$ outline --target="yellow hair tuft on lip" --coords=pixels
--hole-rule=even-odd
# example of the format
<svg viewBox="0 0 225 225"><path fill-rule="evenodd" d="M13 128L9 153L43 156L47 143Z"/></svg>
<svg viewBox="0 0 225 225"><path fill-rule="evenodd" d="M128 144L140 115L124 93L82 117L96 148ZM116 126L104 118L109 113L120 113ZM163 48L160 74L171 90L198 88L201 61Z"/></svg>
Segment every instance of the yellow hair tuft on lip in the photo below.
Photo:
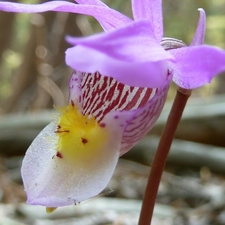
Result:
<svg viewBox="0 0 225 225"><path fill-rule="evenodd" d="M100 126L94 116L90 115L85 115L81 114L77 108L73 104L69 104L66 108L59 108L58 110L61 114L57 124L57 129L55 132L58 137L57 152L56 156L60 159L65 159L70 161L75 158L78 159L90 158L94 156L98 151L101 147L103 142L108 138L108 133L106 127Z"/></svg>

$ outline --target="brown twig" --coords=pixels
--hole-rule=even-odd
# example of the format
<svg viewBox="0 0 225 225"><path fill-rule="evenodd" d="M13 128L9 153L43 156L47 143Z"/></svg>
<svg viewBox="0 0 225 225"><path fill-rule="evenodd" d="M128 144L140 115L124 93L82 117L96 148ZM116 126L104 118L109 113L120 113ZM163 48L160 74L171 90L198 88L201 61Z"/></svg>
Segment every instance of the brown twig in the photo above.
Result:
<svg viewBox="0 0 225 225"><path fill-rule="evenodd" d="M182 116L183 111L186 105L188 99L191 94L191 90L185 90L180 88L178 90L172 107L166 124L160 140L156 154L153 161L152 166L147 185L145 195L143 200L141 212L139 221L139 225L149 225L151 222L153 211L158 190L159 185L164 168L166 161L175 132Z"/></svg>

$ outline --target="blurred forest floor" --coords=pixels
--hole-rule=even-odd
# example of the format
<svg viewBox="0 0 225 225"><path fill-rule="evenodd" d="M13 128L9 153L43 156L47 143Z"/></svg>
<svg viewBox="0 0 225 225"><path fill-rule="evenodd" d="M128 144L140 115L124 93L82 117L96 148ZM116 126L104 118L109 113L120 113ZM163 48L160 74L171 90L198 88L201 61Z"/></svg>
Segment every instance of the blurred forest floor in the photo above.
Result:
<svg viewBox="0 0 225 225"><path fill-rule="evenodd" d="M78 36L85 36L101 31L100 27L93 18L65 13L48 13L29 15L0 12L0 167L0 225L39 225L64 224L101 225L105 224L122 225L128 225L137 224L142 199L153 155L168 114L176 89L172 84L168 97L168 103L154 129L133 149L121 159L107 189L101 195L77 206L73 206L57 209L53 214L46 214L44 207L30 206L25 203L26 199L21 180L20 169L23 157L28 146L40 130L51 120L53 105L62 106L66 104L68 95L68 79L73 71L64 64L64 52L69 46L65 41L65 35ZM153 221L152 225L225 225L225 135L224 131L225 123L225 74L215 78L211 84L194 91L176 135L160 187ZM163 0L165 36L180 39L187 43L191 42L197 23L199 14L197 8L205 8L207 15L206 43L225 49L225 0L214 1L202 0ZM107 4L131 17L130 0L107 0ZM20 2L36 3L45 1L33 0Z"/></svg>

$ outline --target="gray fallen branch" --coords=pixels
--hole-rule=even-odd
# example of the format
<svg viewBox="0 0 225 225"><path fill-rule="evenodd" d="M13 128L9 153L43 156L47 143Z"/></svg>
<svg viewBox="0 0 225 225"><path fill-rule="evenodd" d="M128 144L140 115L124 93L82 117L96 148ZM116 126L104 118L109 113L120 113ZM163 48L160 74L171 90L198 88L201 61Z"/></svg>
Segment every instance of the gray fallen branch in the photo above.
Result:
<svg viewBox="0 0 225 225"><path fill-rule="evenodd" d="M196 120L201 119L206 119L214 117L225 117L225 95L219 95L207 99L207 101L201 98L190 99L185 109L184 113L182 117L182 121L192 119ZM58 112L50 110L48 111L43 111L34 113L12 114L7 116L7 115L0 117L0 129L7 129L12 128L10 129L33 128L38 129L48 124L51 120ZM172 104L172 102L166 103L162 112L155 126L160 126L165 124L169 112Z"/></svg>
<svg viewBox="0 0 225 225"><path fill-rule="evenodd" d="M224 102L225 96L221 95L210 99L206 102L202 99L190 99L190 101L185 109L181 122L176 133L176 138L198 142L221 146L225 146L225 136L224 132L225 122L225 106ZM11 149L16 147L17 149L21 146L26 149L35 136L39 133L41 129L49 123L56 114L56 111L44 111L46 112L18 114L5 116L0 117L0 148L3 152L3 148ZM165 106L163 111L154 128L152 129L151 134L160 135L166 121L169 111L171 107L171 103L167 103Z"/></svg>
<svg viewBox="0 0 225 225"><path fill-rule="evenodd" d="M171 163L180 165L185 166L201 168L201 167L205 166L209 168L214 171L219 172L225 173L225 148L202 144L186 141L174 139L171 148L167 161L167 163ZM124 155L125 158L130 159L141 162L148 165L151 165L159 140L159 137L153 136L147 136L140 141L133 149Z"/></svg>
<svg viewBox="0 0 225 225"><path fill-rule="evenodd" d="M141 206L141 201L139 200L119 199L98 197L87 202L79 205L73 206L68 206L60 208L50 214L46 214L45 207L39 206L31 206L24 203L21 203L17 205L7 204L0 204L0 209L2 218L14 217L16 212L25 217L27 221L29 221L32 225L36 220L36 224L43 224L48 221L46 224L61 224L56 222L58 220L61 222L66 219L68 220L72 218L74 219L73 224L100 224L93 221L99 219L106 221L104 222L112 222L116 220L119 215L127 215L133 219L133 223L128 224L137 224L139 214ZM176 211L173 207L160 204L156 204L154 212L154 217L164 219L174 218L176 215ZM89 223L84 223L84 219L87 221L89 220ZM79 223L81 220L83 223ZM63 223L66 224L71 224L69 223Z"/></svg>
<svg viewBox="0 0 225 225"><path fill-rule="evenodd" d="M225 128L224 130L225 124L225 95L221 95L205 99L201 98L190 98L188 103L184 111L182 118L175 135L175 138L196 142L220 146L225 146ZM161 114L159 119L154 127L150 133L156 135L161 135L163 128L168 116L171 106L170 102L165 106Z"/></svg>
<svg viewBox="0 0 225 225"><path fill-rule="evenodd" d="M21 213L26 215L32 218L49 218L53 219L60 218L66 218L76 216L76 217L89 214L98 213L107 210L107 211L124 212L122 213L129 212L139 212L141 207L141 200L126 199L112 198L96 197L98 198L91 199L86 202L81 203L80 205L63 207L58 209L53 213L47 215L44 207L40 206L30 206L26 204L22 204L17 208ZM157 204L153 214L157 217L168 218L175 216L175 211L172 207L160 204Z"/></svg>
<svg viewBox="0 0 225 225"><path fill-rule="evenodd" d="M183 177L172 174L164 171L161 182L162 187L158 190L158 198L167 196L171 199L193 199L197 200L197 199L201 202L209 203L211 207L217 208L225 206L225 186L221 185L208 181L207 183L203 182L200 178L195 178L188 176ZM134 191L139 192L146 185L148 177L150 171L150 167L130 160L120 159L115 172L113 178L109 184L109 188L110 187L117 192L121 193L119 195L125 196L120 192L124 189L126 190L125 195L126 197L130 198L127 196L130 186ZM134 179L138 177L142 179L142 186L138 185L141 184ZM115 180L117 181L115 184Z"/></svg>
<svg viewBox="0 0 225 225"><path fill-rule="evenodd" d="M25 223L16 222L15 217L18 212L26 218L27 224L32 224L39 225L46 224L50 225L61 224L78 224L76 225L83 224L87 225L100 224L107 224L117 221L122 220L121 216L126 217L131 221L127 223L119 223L122 224L136 225L137 223L141 205L141 201L137 200L125 200L121 199L101 198L97 198L90 201L86 204L85 203L80 205L74 206L69 206L57 209L56 211L50 214L46 214L44 207L38 206L32 206L22 203L17 205L7 204L0 204L0 209L1 213L0 224L25 225ZM172 207L160 204L156 204L154 217L162 219L174 218L176 215L176 211Z"/></svg>
<svg viewBox="0 0 225 225"><path fill-rule="evenodd" d="M208 102L204 102L203 99L189 99L191 100L186 107L180 124L177 132L176 137L188 140L225 146L224 130L225 124L225 106L224 102L225 96L221 95L208 100ZM56 111L45 111L43 112L19 114L4 116L0 117L0 150L4 143L9 144L12 140L18 143L23 142L29 144L34 137L39 133L42 128L48 124L57 113ZM169 111L171 107L171 103L167 103L165 106L163 111L155 126L151 132L151 134L155 134L160 135L166 121Z"/></svg>
<svg viewBox="0 0 225 225"><path fill-rule="evenodd" d="M30 224L39 225L57 225L63 224L72 225L74 224L79 225L116 224L127 225L125 224L136 225L138 220L141 204L140 200L117 199L107 198L96 198L80 205L62 207L50 214L46 214L44 206L31 206L24 203L21 203L17 205L9 204L0 204L1 217L0 222L1 224L22 225ZM206 223L202 222L202 216L205 217L206 215L202 215L202 212L188 208L180 209L175 207L159 204L156 203L154 213L152 225L157 225L164 224L169 225L173 225L176 221L180 219L180 224L186 224L186 222L181 222L183 215L188 219L194 220L192 224L205 225ZM19 212L20 217L25 218L23 223L21 218L21 222L17 222L17 216ZM207 208L205 208L203 212L207 212L210 217L211 211Z"/></svg>
<svg viewBox="0 0 225 225"><path fill-rule="evenodd" d="M187 105L181 122L178 129L177 136L181 136L184 138L195 139L204 141L209 135L211 139L219 140L221 143L225 141L224 135L225 119L225 112L224 95L212 99L205 103L202 99L193 100ZM44 126L51 120L55 113L51 111L48 112L34 113L4 116L0 118L0 154L14 155L23 154L31 142ZM183 165L200 167L202 166L206 166L215 171L221 172L225 172L225 150L222 148L190 142L174 140L168 160L168 163L175 163ZM158 138L150 137L146 137L131 151L124 157L130 157L134 160L145 163L149 165L155 152L158 142ZM151 133L156 134L160 133L166 120L171 104L168 103Z"/></svg>

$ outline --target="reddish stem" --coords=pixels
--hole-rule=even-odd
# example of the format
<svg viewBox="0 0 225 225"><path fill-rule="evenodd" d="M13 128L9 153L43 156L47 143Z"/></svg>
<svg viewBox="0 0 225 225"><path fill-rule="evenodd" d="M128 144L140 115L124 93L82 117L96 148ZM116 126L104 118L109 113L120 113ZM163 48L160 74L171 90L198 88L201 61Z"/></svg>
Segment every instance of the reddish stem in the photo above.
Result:
<svg viewBox="0 0 225 225"><path fill-rule="evenodd" d="M150 225L151 221L158 189L161 178L167 158L174 136L176 130L182 116L183 111L186 105L188 99L191 94L191 90L186 90L179 88L176 95L174 102L169 115L163 132L153 161L145 193L142 205L139 221L139 225Z"/></svg>

